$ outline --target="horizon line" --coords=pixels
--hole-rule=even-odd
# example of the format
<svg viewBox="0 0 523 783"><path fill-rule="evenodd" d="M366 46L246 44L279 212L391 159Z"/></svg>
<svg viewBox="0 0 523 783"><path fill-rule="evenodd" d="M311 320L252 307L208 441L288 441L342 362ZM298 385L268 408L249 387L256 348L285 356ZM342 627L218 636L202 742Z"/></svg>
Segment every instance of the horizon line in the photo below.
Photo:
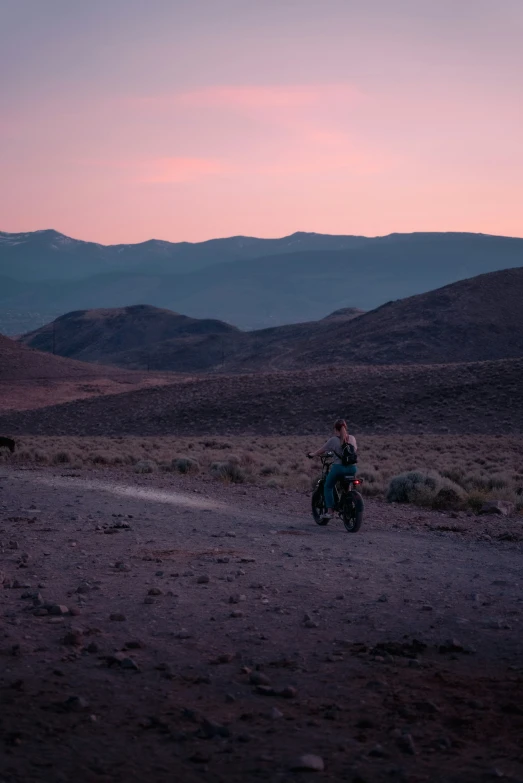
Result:
<svg viewBox="0 0 523 783"><path fill-rule="evenodd" d="M279 236L258 236L243 234L236 234L225 236L217 236L197 241L179 240L167 240L154 237L137 242L118 242L106 244L92 240L73 237L53 228L47 228L24 231L16 231L12 232L0 230L0 235L15 236L23 234L54 233L77 242L93 244L104 247L135 246L155 242L173 245L183 244L188 245L199 245L214 241L221 241L235 239L243 239L276 241L297 236L296 235L349 238L368 240L384 239L394 236L408 236L434 234L439 235L459 235L480 236L505 239L523 239L523 236L515 235L498 234L476 231L458 231L454 230L398 232L393 231L386 234L368 235L354 233L340 234L298 230Z"/></svg>

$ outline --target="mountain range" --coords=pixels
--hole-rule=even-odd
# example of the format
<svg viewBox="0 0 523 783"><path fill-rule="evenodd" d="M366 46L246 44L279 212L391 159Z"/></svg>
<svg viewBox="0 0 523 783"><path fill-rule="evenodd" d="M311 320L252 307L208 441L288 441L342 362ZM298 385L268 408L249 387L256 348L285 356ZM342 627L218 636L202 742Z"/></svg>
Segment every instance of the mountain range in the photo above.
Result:
<svg viewBox="0 0 523 783"><path fill-rule="evenodd" d="M265 239L241 236L217 239L196 243L183 242L173 243L155 239L135 244L104 245L71 238L51 229L39 231L19 233L0 232L0 275L12 276L17 280L33 282L39 280L80 280L96 275L118 272L141 274L180 274L199 271L209 266L240 259L248 259L306 251L324 251L350 249L362 246L374 241L366 237L325 235L301 232L279 239Z"/></svg>
<svg viewBox="0 0 523 783"><path fill-rule="evenodd" d="M320 365L377 364L439 364L506 359L523 357L523 271L522 267L486 274L448 285L427 293L388 303L366 313L350 308L335 312L324 319L246 332L219 320L190 318L170 311L145 305L117 309L76 311L64 315L47 325L20 338L26 346L77 360L116 365L128 369L185 372L259 372L308 368Z"/></svg>
<svg viewBox="0 0 523 783"><path fill-rule="evenodd" d="M43 313L56 314L81 309L119 308L142 303L185 313L192 317L218 319L246 329L316 320L339 308L353 307L372 310L388 301L411 296L482 273L523 266L523 239L464 233L393 234L374 238L298 233L279 239L236 237L199 243L171 243L154 240L138 244L106 246L72 239L52 230L14 234L0 233L0 332L6 323L28 323L27 318L13 319L12 314L35 314L30 324L41 325Z"/></svg>

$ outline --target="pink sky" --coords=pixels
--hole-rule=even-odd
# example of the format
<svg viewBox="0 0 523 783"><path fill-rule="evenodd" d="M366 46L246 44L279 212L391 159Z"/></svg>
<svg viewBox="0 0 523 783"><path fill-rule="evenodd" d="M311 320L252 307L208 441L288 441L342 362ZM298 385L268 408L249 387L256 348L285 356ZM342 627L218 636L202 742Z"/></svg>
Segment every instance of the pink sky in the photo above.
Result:
<svg viewBox="0 0 523 783"><path fill-rule="evenodd" d="M52 227L75 237L108 243L141 241L150 238L196 241L226 235L282 236L297 230L374 235L407 231L459 230L523 236L523 4L518 0L481 0L460 4L446 0L370 0L365 4L348 0L252 0L195 0L190 4L168 0L95 0L85 6L60 0L6 0L0 11L0 68L10 76L0 84L0 231L22 231Z"/></svg>

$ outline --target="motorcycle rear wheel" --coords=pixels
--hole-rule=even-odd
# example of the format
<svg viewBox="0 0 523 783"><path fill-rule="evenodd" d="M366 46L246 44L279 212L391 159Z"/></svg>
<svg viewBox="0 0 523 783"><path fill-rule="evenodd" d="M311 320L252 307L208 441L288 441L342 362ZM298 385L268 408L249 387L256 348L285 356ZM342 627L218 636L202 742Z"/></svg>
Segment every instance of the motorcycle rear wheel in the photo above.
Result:
<svg viewBox="0 0 523 783"><path fill-rule="evenodd" d="M311 502L312 510L312 514L315 521L319 526L324 526L328 524L328 520L320 518L325 512L325 502L324 498L323 485L319 485L313 492Z"/></svg>
<svg viewBox="0 0 523 783"><path fill-rule="evenodd" d="M343 505L341 517L346 531L350 533L355 533L359 531L363 522L363 514L364 506L362 496L357 492L353 491L346 494L343 500Z"/></svg>

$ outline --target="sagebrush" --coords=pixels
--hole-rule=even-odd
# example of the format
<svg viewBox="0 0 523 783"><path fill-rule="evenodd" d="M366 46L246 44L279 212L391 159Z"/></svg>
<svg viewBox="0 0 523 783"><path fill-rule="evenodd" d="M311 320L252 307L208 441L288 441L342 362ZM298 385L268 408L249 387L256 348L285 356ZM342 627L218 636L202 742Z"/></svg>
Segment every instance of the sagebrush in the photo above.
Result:
<svg viewBox="0 0 523 783"><path fill-rule="evenodd" d="M311 482L319 473L319 461L307 460L306 453L321 446L322 438L302 436L157 437L62 437L24 436L17 439L17 449L14 454L0 451L0 462L15 464L33 464L67 469L94 468L101 470L134 470L145 472L164 471L205 476L231 483L251 483L285 489L310 490ZM409 495L409 501L442 509L461 506L477 510L487 499L502 499L514 502L519 510L523 509L523 436L449 436L415 435L367 436L359 434L358 438L359 452L358 474L364 478L364 495L386 499L392 479L407 473L420 473L431 478Z"/></svg>

